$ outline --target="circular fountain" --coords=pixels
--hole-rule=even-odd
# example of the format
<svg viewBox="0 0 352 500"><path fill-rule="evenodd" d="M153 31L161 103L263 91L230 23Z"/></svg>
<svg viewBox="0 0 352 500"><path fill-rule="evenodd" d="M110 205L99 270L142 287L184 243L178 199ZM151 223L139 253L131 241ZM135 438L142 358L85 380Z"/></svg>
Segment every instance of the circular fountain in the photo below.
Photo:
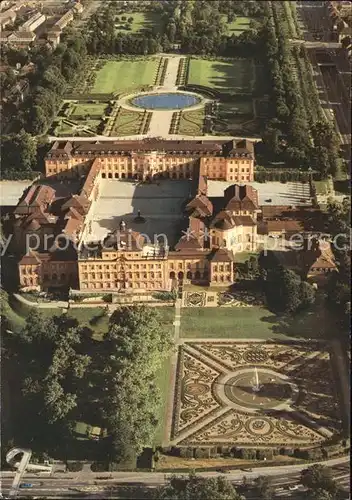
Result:
<svg viewBox="0 0 352 500"><path fill-rule="evenodd" d="M270 369L255 366L253 367L246 367L219 377L214 385L216 395L218 399L228 406L252 413L256 413L265 410L289 410L291 406L297 398L299 393L298 387L287 376Z"/></svg>

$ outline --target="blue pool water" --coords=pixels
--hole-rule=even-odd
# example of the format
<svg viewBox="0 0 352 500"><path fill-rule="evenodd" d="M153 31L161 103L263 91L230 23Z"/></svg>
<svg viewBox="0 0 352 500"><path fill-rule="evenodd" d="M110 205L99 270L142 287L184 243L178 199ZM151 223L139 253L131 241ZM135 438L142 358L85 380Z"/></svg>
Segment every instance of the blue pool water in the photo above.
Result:
<svg viewBox="0 0 352 500"><path fill-rule="evenodd" d="M195 96L187 94L169 93L165 93L161 94L155 94L143 95L133 98L131 101L132 104L138 107L149 109L181 109L189 107L194 105L201 101L199 98Z"/></svg>

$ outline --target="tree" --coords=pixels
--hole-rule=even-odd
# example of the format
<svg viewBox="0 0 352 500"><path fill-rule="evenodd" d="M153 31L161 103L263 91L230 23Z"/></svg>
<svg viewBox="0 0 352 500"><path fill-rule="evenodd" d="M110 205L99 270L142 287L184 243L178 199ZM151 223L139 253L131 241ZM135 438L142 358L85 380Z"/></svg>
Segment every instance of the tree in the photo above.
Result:
<svg viewBox="0 0 352 500"><path fill-rule="evenodd" d="M82 471L83 467L83 464L80 462L67 462L66 465L68 471L73 472L78 472Z"/></svg>
<svg viewBox="0 0 352 500"><path fill-rule="evenodd" d="M34 106L32 109L33 116L32 119L32 130L35 135L39 135L45 132L48 126L48 124L46 116L43 109L39 106Z"/></svg>
<svg viewBox="0 0 352 500"><path fill-rule="evenodd" d="M170 22L167 27L166 32L171 43L174 43L177 29L175 24L174 22Z"/></svg>
<svg viewBox="0 0 352 500"><path fill-rule="evenodd" d="M306 308L315 302L315 292L312 286L308 283L302 280L300 276L293 271L285 268L278 263L276 256L271 251L267 255L261 254L259 258L260 273L263 277L262 280L268 307L276 313L293 313L300 309ZM263 270L265 270L265 274L263 275Z"/></svg>
<svg viewBox="0 0 352 500"><path fill-rule="evenodd" d="M277 312L293 312L297 310L301 303L300 292L300 287L301 281L299 276L294 272L279 265L278 268L270 270L267 277L265 290L269 308Z"/></svg>
<svg viewBox="0 0 352 500"><path fill-rule="evenodd" d="M270 500L273 498L274 492L274 488L273 488L271 479L267 476L260 476L256 478L255 478L253 482L253 484L256 496L264 500Z"/></svg>
<svg viewBox="0 0 352 500"><path fill-rule="evenodd" d="M301 472L301 484L310 490L324 490L334 496L338 490L337 485L332 475L332 471L329 467L319 464L314 464Z"/></svg>
<svg viewBox="0 0 352 500"><path fill-rule="evenodd" d="M310 306L314 304L316 295L315 290L308 282L304 281L302 281L300 285L301 301L300 308L305 308Z"/></svg>
<svg viewBox="0 0 352 500"><path fill-rule="evenodd" d="M2 163L2 174L3 178L22 178L26 178L25 176L29 174L35 165L37 156L36 143L34 138L23 130L20 133L3 136L0 144L0 148Z"/></svg>
<svg viewBox="0 0 352 500"><path fill-rule="evenodd" d="M157 311L147 307L125 307L114 312L110 319L110 327L106 338L107 348L110 354L108 362L104 361L105 374L105 381L108 391L102 401L104 415L108 423L108 429L112 437L111 460L118 461L130 459L132 455L140 453L144 447L151 445L158 420L157 416L160 403L160 397L155 381L157 371L160 367L161 361L169 352L171 345L171 332L162 328Z"/></svg>
<svg viewBox="0 0 352 500"><path fill-rule="evenodd" d="M232 484L223 477L219 476L215 478L201 478L191 473L188 478L184 478L175 476L171 477L168 484L160 488L154 493L153 498L156 500L202 500L208 499L217 500L241 500L245 498L238 494Z"/></svg>
<svg viewBox="0 0 352 500"><path fill-rule="evenodd" d="M335 498L336 497L329 492L323 489L318 489L316 490L308 490L308 491L305 498L308 500L334 500Z"/></svg>

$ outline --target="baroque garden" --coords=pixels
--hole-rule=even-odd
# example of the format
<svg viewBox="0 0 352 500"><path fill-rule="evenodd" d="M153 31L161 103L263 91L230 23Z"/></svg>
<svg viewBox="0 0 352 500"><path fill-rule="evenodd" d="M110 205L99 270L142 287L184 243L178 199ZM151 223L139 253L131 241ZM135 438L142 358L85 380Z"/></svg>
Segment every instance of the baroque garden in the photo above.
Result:
<svg viewBox="0 0 352 500"><path fill-rule="evenodd" d="M2 298L12 351L13 333L19 333L23 359L28 344L35 350L43 341L55 344L55 371L51 366L44 375L27 360L30 374L20 390L29 403L43 395L52 423L70 421L65 430L77 447L77 456L92 455L91 440L99 441L99 460L113 447L112 461L125 460L131 448L138 455L145 446L190 458L225 456L245 457L243 451L254 450L250 458L274 460L278 454L304 458L322 458L322 450L346 437L348 390L345 377L349 360L333 339L341 324L336 314L325 308L325 283L338 266L331 251L323 253L319 247L308 264L302 256L289 271L279 259L272 268L259 260L265 243L275 232L257 235L257 226L274 221L270 209L281 208L282 222L288 210L304 211L302 218L316 210L307 172L298 172L304 182L261 184L256 180L255 148L264 122L270 118L270 79L260 59L186 53L171 51L153 55L91 54L84 58L79 81L68 82L56 114L46 130L51 146L45 154L45 179L25 192L14 212L13 223L21 293ZM24 235L55 233L62 231L78 249L61 259L50 248L23 255ZM135 350L132 384L110 350L123 351ZM144 234L167 234L171 247L137 246L138 231ZM134 13L129 29L137 33L145 23L161 27L161 20L148 12ZM281 289L275 279L288 279L287 303L280 311L272 307L274 292L279 302ZM242 16L225 25L231 35L247 32L251 19ZM38 307L49 333L36 334L31 321L32 307ZM61 379L60 366L74 389L51 399ZM86 253L85 242L114 240L111 248ZM43 295L55 291L63 300L43 307ZM120 383L131 396L127 405L119 405ZM62 356L65 328L69 333L69 357ZM202 241L203 228L212 230L210 242ZM134 420L133 408L148 423ZM307 70L305 58L299 61L302 75ZM184 229L196 235L191 242L184 235ZM134 428L124 436L126 420ZM140 407L133 398L134 390L142 400ZM131 234L135 239L131 248L127 248ZM126 29L116 21L116 32ZM75 373L74 355L80 361ZM334 214L334 221L348 217ZM247 246L238 251L243 240Z"/></svg>

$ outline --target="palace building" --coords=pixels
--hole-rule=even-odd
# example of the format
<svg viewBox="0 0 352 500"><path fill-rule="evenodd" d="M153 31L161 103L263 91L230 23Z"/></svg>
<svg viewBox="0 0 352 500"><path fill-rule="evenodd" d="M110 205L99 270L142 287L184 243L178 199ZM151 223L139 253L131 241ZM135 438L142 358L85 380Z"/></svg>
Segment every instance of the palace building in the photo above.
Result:
<svg viewBox="0 0 352 500"><path fill-rule="evenodd" d="M14 232L17 251L20 255L19 264L20 287L24 290L45 290L59 288L70 288L83 291L117 291L134 292L172 290L182 282L209 285L231 285L234 281L234 254L239 251L255 251L257 247L257 217L260 210L257 191L245 182L253 180L254 159L253 144L248 141L170 141L153 139L133 142L125 141L100 143L78 142L55 142L45 160L47 180L41 184L31 186L24 194L14 212ZM213 197L208 194L208 179L234 182L225 189L222 196ZM163 232L164 240L152 240L152 234Z"/></svg>
<svg viewBox="0 0 352 500"><path fill-rule="evenodd" d="M308 235L325 232L325 223L321 212L310 205L306 196L303 206L290 205L297 200L297 185L284 193L281 184L276 204L267 198L268 188L253 182L254 159L253 146L249 141L171 141L151 139L142 141L94 142L55 142L45 159L47 179L26 189L12 215L14 243L18 258L20 289L27 290L75 289L84 292L112 292L135 293L172 290L182 285L229 286L235 281L236 266L235 257L238 252L255 252L264 238L288 237L298 232ZM323 280L336 266L330 255L318 245L313 251L295 252L293 266L314 281ZM287 257L291 252L282 252Z"/></svg>
<svg viewBox="0 0 352 500"><path fill-rule="evenodd" d="M194 169L200 165L204 174L210 178L214 179L245 183L253 181L254 175L254 147L252 142L246 140L216 141L173 141L153 139L141 140L143 141L90 142L55 142L47 155L45 162L46 176L73 177L80 175L85 163L95 158L99 158L101 165L101 178L116 179L136 179L141 180L157 178L188 179L193 178Z"/></svg>

